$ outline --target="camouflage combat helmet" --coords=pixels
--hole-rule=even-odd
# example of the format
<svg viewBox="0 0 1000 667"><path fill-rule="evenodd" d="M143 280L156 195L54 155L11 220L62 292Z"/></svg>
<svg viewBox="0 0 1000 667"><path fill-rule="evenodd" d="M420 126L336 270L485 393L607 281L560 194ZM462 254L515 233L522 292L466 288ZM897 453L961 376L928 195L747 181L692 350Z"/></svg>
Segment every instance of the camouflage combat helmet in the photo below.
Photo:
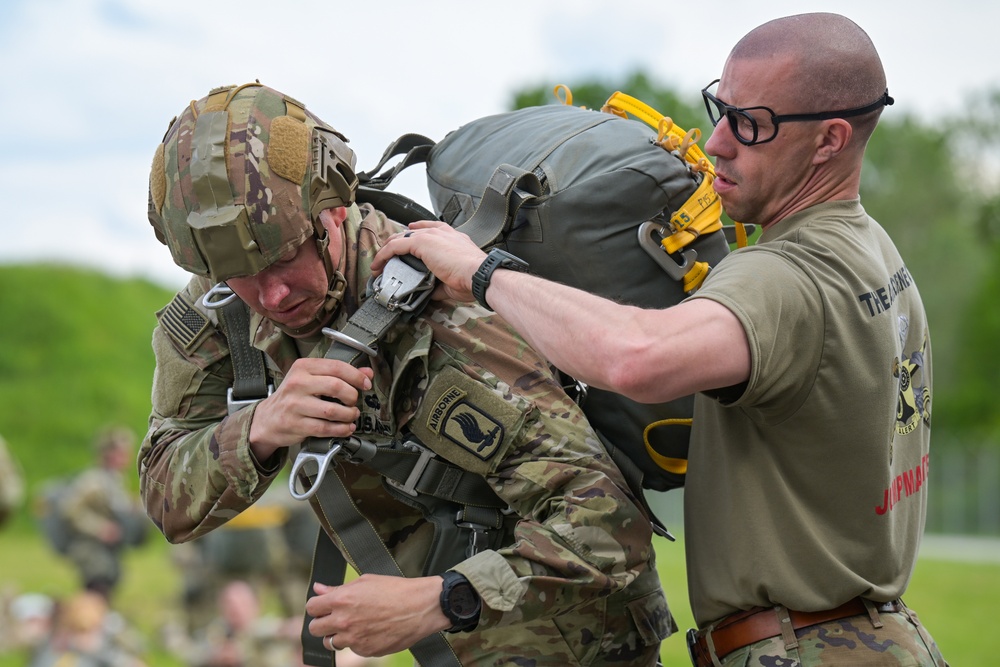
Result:
<svg viewBox="0 0 1000 667"><path fill-rule="evenodd" d="M323 209L353 204L357 181L354 152L347 146L347 138L310 113L297 101L258 82L212 89L206 97L192 102L170 125L154 156L149 183L149 219L159 240L168 246L176 265L217 282L258 273L312 237L316 239L330 281L329 298L321 315L328 316L339 302L344 282L326 251L328 237L318 218Z"/></svg>

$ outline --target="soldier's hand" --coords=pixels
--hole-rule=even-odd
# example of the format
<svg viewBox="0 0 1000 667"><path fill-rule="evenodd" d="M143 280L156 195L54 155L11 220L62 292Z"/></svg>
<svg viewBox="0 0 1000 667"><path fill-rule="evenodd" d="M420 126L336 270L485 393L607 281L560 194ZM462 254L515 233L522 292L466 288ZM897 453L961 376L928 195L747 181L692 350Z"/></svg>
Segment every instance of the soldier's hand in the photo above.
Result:
<svg viewBox="0 0 1000 667"><path fill-rule="evenodd" d="M320 358L303 358L295 361L275 393L258 403L251 423L250 436L251 447L258 460L266 460L279 448L297 444L309 437L345 437L353 434L360 412L356 406L361 392L370 389L373 372L370 368L356 368L344 362Z"/></svg>
<svg viewBox="0 0 1000 667"><path fill-rule="evenodd" d="M123 539L123 532L120 526L111 521L105 521L100 528L100 540L104 543L110 545L118 545Z"/></svg>
<svg viewBox="0 0 1000 667"><path fill-rule="evenodd" d="M327 648L336 649L350 648L356 654L367 657L385 655L405 650L424 637L448 628L451 624L440 609L441 577L406 578L366 574L344 585L333 587L315 583L314 590L318 594L308 600L306 610L313 618L309 625L309 632L318 637L328 637L323 641Z"/></svg>
<svg viewBox="0 0 1000 667"><path fill-rule="evenodd" d="M486 258L485 253L477 247L467 235L440 221L418 221L410 224L408 232L398 233L392 236L374 258L371 267L376 274L380 273L389 259L396 255L411 254L420 259L439 280L439 284L434 293L435 298L447 297L462 302L474 301L471 289L472 276Z"/></svg>

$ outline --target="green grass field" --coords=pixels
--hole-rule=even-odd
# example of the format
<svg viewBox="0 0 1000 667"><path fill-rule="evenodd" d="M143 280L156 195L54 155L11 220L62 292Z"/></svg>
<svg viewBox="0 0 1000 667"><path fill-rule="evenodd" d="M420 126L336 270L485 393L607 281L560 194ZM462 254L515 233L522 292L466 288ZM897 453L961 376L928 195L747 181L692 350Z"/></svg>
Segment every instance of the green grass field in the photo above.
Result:
<svg viewBox="0 0 1000 667"><path fill-rule="evenodd" d="M905 601L919 613L953 667L984 667L996 664L1000 653L1000 634L983 624L982 620L989 619L1000 594L1000 563L970 563L953 560L921 558ZM118 610L138 628L150 648L146 658L150 667L182 667L180 663L164 652L158 644L158 630L167 620L177 617L177 592L181 576L168 559L168 547L162 539L154 538L141 549L130 553L126 562L126 574L115 603ZM74 574L62 560L52 554L34 533L18 530L5 532L0 538L0 589L43 592L58 597L74 591L77 585ZM658 562L669 601L682 632L664 642L662 654L666 666L689 664L682 635L693 623L688 607L682 544L657 541ZM0 667L24 667L24 658L19 655L0 655ZM393 657L392 667L409 667L412 663L407 654Z"/></svg>

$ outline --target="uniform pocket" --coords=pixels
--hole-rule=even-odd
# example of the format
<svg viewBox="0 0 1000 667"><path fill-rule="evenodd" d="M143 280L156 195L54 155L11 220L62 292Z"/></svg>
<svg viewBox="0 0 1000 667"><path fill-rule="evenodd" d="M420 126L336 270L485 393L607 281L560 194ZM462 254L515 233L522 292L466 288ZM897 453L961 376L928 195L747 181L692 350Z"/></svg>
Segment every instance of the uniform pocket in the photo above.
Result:
<svg viewBox="0 0 1000 667"><path fill-rule="evenodd" d="M657 645L679 629L670 611L663 590L656 590L627 603L626 607L644 645L649 646Z"/></svg>

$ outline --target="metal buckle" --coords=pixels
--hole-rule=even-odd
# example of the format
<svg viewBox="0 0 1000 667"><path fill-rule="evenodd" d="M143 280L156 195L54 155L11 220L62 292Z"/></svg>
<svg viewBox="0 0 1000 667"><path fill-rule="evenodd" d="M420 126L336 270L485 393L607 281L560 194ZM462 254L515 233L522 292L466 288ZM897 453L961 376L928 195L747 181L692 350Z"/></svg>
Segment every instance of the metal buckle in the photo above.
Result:
<svg viewBox="0 0 1000 667"><path fill-rule="evenodd" d="M698 662L696 657L697 635L697 631L694 629L688 629L686 636L686 640L689 657L693 666L698 667Z"/></svg>
<svg viewBox="0 0 1000 667"><path fill-rule="evenodd" d="M430 460L437 456L434 452L411 441L402 444L404 448L420 453L418 459L411 470L405 482L401 483L393 479L386 477L386 481L388 484L412 497L416 497L418 494L416 487L420 480Z"/></svg>
<svg viewBox="0 0 1000 667"><path fill-rule="evenodd" d="M289 477L289 492L295 500L306 500L316 493L322 483L335 455L337 455L343 446L342 442L331 442L330 450L323 452L312 451L304 448L298 454L293 464ZM299 474L308 462L316 463L317 469L316 477L309 486L302 491L298 490L297 485Z"/></svg>
<svg viewBox="0 0 1000 667"><path fill-rule="evenodd" d="M415 268L397 256L389 260L385 266L382 274L371 281L369 288L373 298L384 307L391 311L398 309L409 312L419 309L429 298L435 284L435 277L428 272Z"/></svg>
<svg viewBox="0 0 1000 667"><path fill-rule="evenodd" d="M456 525L461 528L465 528L470 530L469 541L467 545L465 554L466 558L470 558L488 547L488 528L484 525L466 521L461 521L462 515L462 509L456 513Z"/></svg>
<svg viewBox="0 0 1000 667"><path fill-rule="evenodd" d="M267 397L271 396L274 392L274 385L269 383L266 396L262 397L243 399L235 399L233 396L233 387L227 389L227 407L228 415L232 415L237 411L243 408L254 404Z"/></svg>
<svg viewBox="0 0 1000 667"><path fill-rule="evenodd" d="M690 270L697 257L697 251L692 248L687 249L673 255L666 252L661 243L662 239L666 237L664 233L665 229L663 225L650 221L641 224L638 229L638 237L640 245L661 268L674 280L681 281ZM680 263L674 258L679 254Z"/></svg>

